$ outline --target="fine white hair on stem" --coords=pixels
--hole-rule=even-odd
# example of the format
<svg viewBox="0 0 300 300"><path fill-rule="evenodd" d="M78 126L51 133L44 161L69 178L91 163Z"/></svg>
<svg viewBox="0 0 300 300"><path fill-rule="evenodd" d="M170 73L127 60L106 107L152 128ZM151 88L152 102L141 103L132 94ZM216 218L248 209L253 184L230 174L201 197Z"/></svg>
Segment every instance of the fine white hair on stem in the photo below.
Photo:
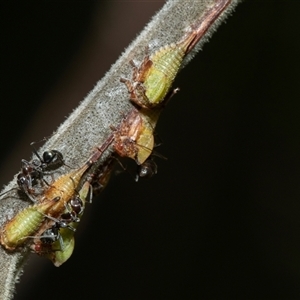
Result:
<svg viewBox="0 0 300 300"><path fill-rule="evenodd" d="M154 51L163 46L179 41L191 25L195 24L210 10L215 6L222 4L224 8L218 18L209 25L203 37L192 52L191 51L185 60L185 64L189 61L208 39L220 24L233 10L240 0L205 0L191 1L169 0L153 18L141 33L123 53L117 61L106 74L103 79L98 82L94 88L39 151L40 153L49 149L55 149L63 153L67 153L67 165L74 166L81 166L96 147L101 145L112 132L112 126L117 128L125 114L133 108L129 100L128 92L124 84L120 82L120 76L130 78L132 71L129 61L133 59L140 62L145 55L145 49L150 45L150 50ZM23 263L26 259L27 251L8 253L1 246L0 251L0 299L11 299L13 294L15 284L21 272ZM0 204L0 226L19 211L28 206L29 202L22 199L15 189L2 197ZM15 178L6 187L3 192L17 187ZM103 162L110 151L104 154L99 163ZM62 166L62 172L68 172L68 167Z"/></svg>

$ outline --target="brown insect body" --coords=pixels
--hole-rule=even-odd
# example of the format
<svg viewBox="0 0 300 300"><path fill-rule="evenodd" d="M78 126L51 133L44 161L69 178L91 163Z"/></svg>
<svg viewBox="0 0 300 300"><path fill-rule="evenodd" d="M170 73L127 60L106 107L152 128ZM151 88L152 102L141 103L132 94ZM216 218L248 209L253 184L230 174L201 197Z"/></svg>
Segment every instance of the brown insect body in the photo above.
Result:
<svg viewBox="0 0 300 300"><path fill-rule="evenodd" d="M134 159L138 165L142 164L148 157L151 153L153 149L154 145L153 127L154 123L150 117L135 109L133 109L122 122L118 130L115 131L114 146L115 151L122 157L128 157Z"/></svg>
<svg viewBox="0 0 300 300"><path fill-rule="evenodd" d="M138 111L134 109L127 116L123 121L118 129L114 132L114 149L120 156L124 157L128 157L136 160L136 155L138 151L136 144L136 141L139 136L143 126L141 117Z"/></svg>
<svg viewBox="0 0 300 300"><path fill-rule="evenodd" d="M87 169L91 166L92 162L88 160L88 162L78 169L61 176L51 184L45 192L43 196L40 200L41 203L46 202L52 199L58 199L52 206L46 214L52 217L56 217L60 215L65 209L66 204L74 194L79 183L83 175Z"/></svg>

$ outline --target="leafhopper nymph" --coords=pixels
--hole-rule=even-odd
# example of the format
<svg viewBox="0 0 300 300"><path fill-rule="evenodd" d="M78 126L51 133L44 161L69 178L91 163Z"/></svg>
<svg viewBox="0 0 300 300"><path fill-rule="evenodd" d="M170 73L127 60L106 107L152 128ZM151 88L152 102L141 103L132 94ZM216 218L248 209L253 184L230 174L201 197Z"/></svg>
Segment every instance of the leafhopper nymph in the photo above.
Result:
<svg viewBox="0 0 300 300"><path fill-rule="evenodd" d="M180 42L167 45L161 48L150 56L148 54L138 68L131 59L130 63L133 67L133 74L131 80L121 78L120 81L126 85L132 101L139 106L145 108L152 108L162 104L166 97L179 70L183 60L190 46L198 36L197 31L193 31L187 34L185 38Z"/></svg>

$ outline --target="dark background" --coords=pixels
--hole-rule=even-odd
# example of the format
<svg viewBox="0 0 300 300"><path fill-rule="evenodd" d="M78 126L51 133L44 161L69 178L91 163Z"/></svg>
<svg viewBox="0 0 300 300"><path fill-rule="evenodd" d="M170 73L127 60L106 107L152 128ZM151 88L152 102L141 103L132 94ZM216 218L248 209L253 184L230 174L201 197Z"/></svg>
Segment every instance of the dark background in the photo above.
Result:
<svg viewBox="0 0 300 300"><path fill-rule="evenodd" d="M175 84L182 90L170 103L164 112L157 130L164 143L158 150L169 160L158 160L159 172L153 179L136 184L126 172L114 178L99 199L89 206L78 231L76 249L71 259L58 269L46 260L32 255L18 286L15 300L32 299L279 299L300 299L300 124L299 77L300 63L299 21L300 1L247 1L241 4L192 62L181 72ZM31 150L29 144L51 134L92 88L164 1L72 2L45 1L34 5L0 5L1 54L0 129L1 145L1 183L6 184L19 169L21 159L30 157Z"/></svg>

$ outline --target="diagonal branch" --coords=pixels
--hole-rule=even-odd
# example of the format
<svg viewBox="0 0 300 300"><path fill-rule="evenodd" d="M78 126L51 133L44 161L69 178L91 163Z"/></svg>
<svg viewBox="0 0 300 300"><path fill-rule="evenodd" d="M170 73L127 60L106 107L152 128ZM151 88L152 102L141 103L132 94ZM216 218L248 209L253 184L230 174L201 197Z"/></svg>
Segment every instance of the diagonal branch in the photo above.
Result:
<svg viewBox="0 0 300 300"><path fill-rule="evenodd" d="M128 93L124 84L120 83L120 77L129 78L132 72L129 62L131 60L142 61L145 55L145 49L149 46L151 52L156 50L163 46L179 41L191 26L198 28L202 33L201 38L197 45L188 55L185 62L189 61L208 39L218 26L232 11L240 0L213 0L191 1L173 1L167 2L158 14L151 21L111 68L104 77L95 87L79 106L59 128L40 150L40 152L50 149L56 149L63 153L68 153L68 159L67 164L73 166L79 166L83 164L95 148L103 143L111 133L111 126L118 127L124 116L132 109L132 105L128 100ZM0 248L0 299L11 299L15 283L21 271L27 252L8 253ZM1 198L0 213L1 226L8 219L12 218L17 213L29 204L15 192L10 192L8 198L7 194ZM6 186L4 192L17 187L15 179ZM107 152L99 159L99 164L104 162L109 153ZM65 166L61 171L66 172L69 171Z"/></svg>

